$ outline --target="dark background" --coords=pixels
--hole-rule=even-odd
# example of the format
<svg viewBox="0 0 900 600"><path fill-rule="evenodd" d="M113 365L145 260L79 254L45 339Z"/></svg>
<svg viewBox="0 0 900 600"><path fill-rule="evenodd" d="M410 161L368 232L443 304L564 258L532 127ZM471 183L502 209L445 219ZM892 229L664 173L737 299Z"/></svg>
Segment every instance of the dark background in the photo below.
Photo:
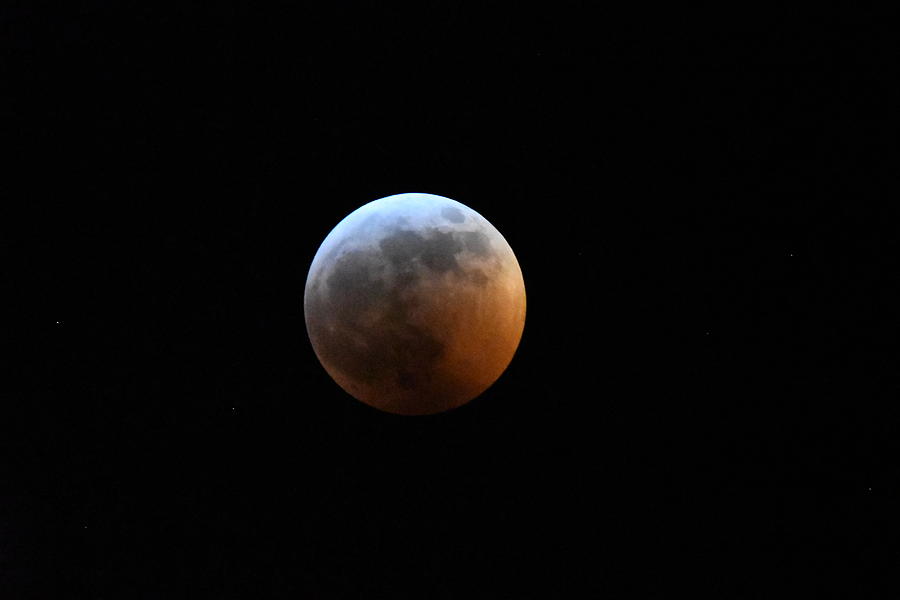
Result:
<svg viewBox="0 0 900 600"><path fill-rule="evenodd" d="M0 450L0 596L7 598L431 598L580 597L587 589L620 597L670 597L678 591L734 598L826 593L844 585L858 597L878 596L897 582L900 419L896 128L890 34L845 15L840 29L793 16L625 12L551 3L537 8L432 0L411 6L199 3L5 3L1 9L2 141L9 151L2 190L5 318ZM341 218L367 201L408 190L442 194L475 208L502 232L518 255L528 291L528 319L519 352L499 382L475 402L450 413L416 419L380 413L343 394L319 365L305 335L301 298L307 270L320 241Z"/></svg>

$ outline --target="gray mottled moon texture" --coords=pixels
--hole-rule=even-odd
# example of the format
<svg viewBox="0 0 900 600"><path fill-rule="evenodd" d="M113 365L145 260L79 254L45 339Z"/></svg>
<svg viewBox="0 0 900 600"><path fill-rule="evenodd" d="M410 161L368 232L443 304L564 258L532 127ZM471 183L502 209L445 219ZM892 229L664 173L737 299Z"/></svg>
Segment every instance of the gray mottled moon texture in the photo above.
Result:
<svg viewBox="0 0 900 600"><path fill-rule="evenodd" d="M414 415L442 412L467 403L492 385L508 366L518 346L524 327L526 302L523 277L517 259L503 236L479 213L456 201L432 194L408 193L389 196L366 204L343 219L323 241L312 262L305 286L304 309L307 331L315 352L326 371L343 389L362 402L391 413Z"/></svg>

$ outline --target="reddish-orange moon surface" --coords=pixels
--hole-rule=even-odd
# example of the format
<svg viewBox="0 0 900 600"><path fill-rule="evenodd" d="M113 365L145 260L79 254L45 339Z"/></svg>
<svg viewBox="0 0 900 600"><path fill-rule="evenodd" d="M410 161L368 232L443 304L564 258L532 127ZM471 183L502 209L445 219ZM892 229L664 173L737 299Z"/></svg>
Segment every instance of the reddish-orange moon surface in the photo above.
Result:
<svg viewBox="0 0 900 600"><path fill-rule="evenodd" d="M526 298L522 273L514 253L499 231L477 212L454 200L433 194L411 193L390 196L368 203L347 216L325 237L312 262L305 287L304 310L308 335L320 363L339 386L360 401L386 412L410 415L438 413L466 404L493 384L509 365L521 340L525 320Z"/></svg>

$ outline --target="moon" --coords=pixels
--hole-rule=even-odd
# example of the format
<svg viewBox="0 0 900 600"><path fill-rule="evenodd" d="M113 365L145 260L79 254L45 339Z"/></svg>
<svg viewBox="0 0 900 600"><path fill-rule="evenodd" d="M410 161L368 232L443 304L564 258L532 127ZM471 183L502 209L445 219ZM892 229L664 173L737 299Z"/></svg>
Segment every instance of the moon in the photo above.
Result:
<svg viewBox="0 0 900 600"><path fill-rule="evenodd" d="M324 369L341 388L357 399L380 410L403 415L437 414L464 405L489 388L510 365L524 330L526 299L523 277L517 258L500 232L476 211L450 198L426 193L403 193L375 200L350 213L325 237L310 266L304 293L304 316L310 342Z"/></svg>

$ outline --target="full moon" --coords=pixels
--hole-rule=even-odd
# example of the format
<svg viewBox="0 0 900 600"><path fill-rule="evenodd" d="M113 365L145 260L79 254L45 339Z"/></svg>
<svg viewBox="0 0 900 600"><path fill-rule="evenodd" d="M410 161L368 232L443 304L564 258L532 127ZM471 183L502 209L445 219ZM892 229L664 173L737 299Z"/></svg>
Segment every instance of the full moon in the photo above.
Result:
<svg viewBox="0 0 900 600"><path fill-rule="evenodd" d="M337 384L355 398L382 411L407 415L434 414L458 407L477 397L496 381L511 362L524 328L526 301L523 275L513 251L498 230L476 211L450 198L424 193L406 193L385 197L360 207L341 221L325 238L312 261L305 286L304 311L308 336L320 363Z"/></svg>

